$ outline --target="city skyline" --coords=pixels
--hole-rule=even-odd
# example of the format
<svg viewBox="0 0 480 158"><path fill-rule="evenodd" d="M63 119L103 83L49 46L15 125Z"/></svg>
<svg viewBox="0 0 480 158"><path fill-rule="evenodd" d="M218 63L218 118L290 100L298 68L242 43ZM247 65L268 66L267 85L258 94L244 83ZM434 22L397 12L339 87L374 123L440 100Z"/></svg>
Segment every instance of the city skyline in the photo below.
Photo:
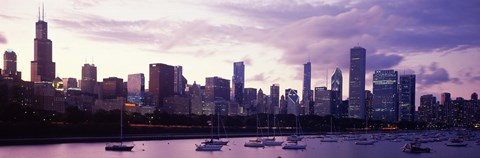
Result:
<svg viewBox="0 0 480 158"><path fill-rule="evenodd" d="M271 84L280 83L280 91L290 88L302 91L302 65L311 55L312 69L312 87L325 85L324 73L327 69L332 70L337 66L344 70L348 70L348 49L357 44L367 49L367 58L366 89L372 90L372 70L383 69L393 69L399 71L399 75L413 73L417 75L417 108L420 95L433 93L437 96L446 91L458 96L467 98L473 92L478 92L478 86L472 86L480 83L480 73L474 59L478 59L478 44L472 38L457 39L456 43L442 43L428 47L421 46L407 46L403 43L396 45L391 38L390 44L376 42L381 39L357 22L352 25L370 34L365 37L353 34L339 47L326 46L323 41L315 39L330 36L323 34L331 29L324 26L317 29L310 28L304 33L294 31L303 27L323 26L322 21L340 22L364 16L389 17L394 21L421 31L422 25L409 24L408 18L416 18L405 13L398 15L386 9L393 6L387 2L374 5L363 3L354 3L344 8L338 7L345 2L335 2L323 4L295 4L296 9L307 6L318 9L329 6L338 12L312 12L312 15L287 19L279 16L274 20L281 20L276 23L271 23L247 16L246 21L253 21L257 23L244 24L237 21L242 18L234 13L225 15L218 19L210 16L218 14L219 6L235 7L227 2L215 4L198 4L208 10L202 21L185 13L176 20L173 13L160 17L151 16L146 19L137 19L138 15L128 16L121 20L108 11L130 7L126 4L118 4L110 9L106 4L127 3L129 2L96 2L79 4L79 0L57 3L45 3L46 18L49 29L49 37L53 42L53 60L56 64L57 77L65 78L72 77L80 79L82 65L88 63L82 59L95 57L94 63L98 70L98 80L110 77L118 77L126 80L128 74L144 73L148 79L148 63L163 63L171 65L182 65L184 75L191 85L194 81L204 86L205 77L216 76L229 79L232 75L231 62L240 60L245 62L245 86L264 90L267 95L271 93L267 90ZM0 26L0 49L6 50L10 48L17 53L18 71L22 72L22 80L29 80L30 68L29 61L33 61L33 48L32 41L39 3L30 1L22 8L10 10L4 8L15 8L15 1L6 1L0 17L4 25ZM155 37L156 31L147 26L164 26L158 22L167 19L166 28L172 27L172 36L180 38L181 33L194 33L186 29L207 31L192 35L197 40L173 43L168 47L168 43L173 41L162 42L162 36ZM299 35L285 41L269 40L264 42L247 38L270 38L294 35ZM262 10L242 3L239 8L234 8L240 14L247 9ZM259 33L245 38L234 31L243 27L247 28L240 33ZM265 6L273 11L279 11L274 7L287 4L273 2ZM440 23L445 21L440 20L438 25L425 25L436 28L442 26L452 29L456 27ZM189 6L195 8L195 3L178 2L176 7ZM425 42L440 42L421 34L412 34L431 41ZM142 39L149 36L138 33L139 29L145 29L152 38ZM118 63L112 63L110 56L118 53ZM118 37L126 39L114 39L112 33L126 31ZM235 17L226 24L219 19L231 17ZM438 12L421 18L440 17ZM343 71L344 82L348 81L348 71ZM320 35L304 35L311 31L320 33ZM348 92L349 84L344 84L343 91ZM132 45L123 46L126 41L134 41ZM462 33L453 32L459 37L468 36ZM111 30L107 28L112 25L121 25ZM214 63L220 65L213 67L204 63ZM74 8L70 11L62 10L62 7ZM81 29L90 26L97 26L98 31L93 28ZM263 31L271 31L273 35L261 33ZM465 30L476 34L479 30ZM400 6L406 5L413 2L402 2ZM202 42L207 42L208 47L202 47ZM433 6L420 6L432 10ZM145 7L144 1L136 4ZM293 44L283 43L293 39ZM341 31L333 34L341 35L345 33ZM334 55L323 57L332 51ZM299 27L291 31L288 27ZM140 62L132 65L131 60ZM458 3L452 7L464 6ZM290 12L300 12L293 8ZM75 15L79 17L75 20L71 20ZM344 92L344 100L349 96ZM208 43L209 39L218 42ZM461 21L465 25L469 20ZM478 19L472 23L478 25ZM217 32L208 32L209 28ZM259 28L249 25L257 24ZM466 9L472 13L477 11ZM232 39L224 38L230 35ZM342 39L329 37L334 40ZM441 37L446 34L435 35ZM277 65L273 67L264 65ZM441 6L443 10L447 6ZM221 42L223 38L227 42Z"/></svg>

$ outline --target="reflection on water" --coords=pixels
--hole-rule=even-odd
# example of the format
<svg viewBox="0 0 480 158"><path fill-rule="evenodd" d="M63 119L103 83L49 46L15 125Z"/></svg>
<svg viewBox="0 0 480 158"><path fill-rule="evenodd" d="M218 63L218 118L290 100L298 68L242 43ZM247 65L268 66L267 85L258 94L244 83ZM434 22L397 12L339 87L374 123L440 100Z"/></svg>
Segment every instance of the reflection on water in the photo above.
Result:
<svg viewBox="0 0 480 158"><path fill-rule="evenodd" d="M231 138L229 145L222 148L222 151L212 152L204 152L195 151L195 145L200 143L203 139L177 140L153 141L135 141L135 147L132 152L113 152L104 150L105 143L76 143L64 144L42 145L18 146L10 146L0 147L0 158L86 158L90 157L107 158L117 158L121 157L130 158L156 158L160 157L179 158L206 158L217 157L240 158L252 157L273 158L281 157L284 158L304 158L335 157L350 158L359 157L382 158L386 157L391 158L403 158L407 157L426 158L430 157L441 158L449 158L453 157L472 158L477 157L480 150L480 145L476 145L474 141L470 141L468 147L458 148L444 146L445 142L438 142L424 143L423 145L433 149L432 153L417 154L403 153L400 148L407 142L405 141L396 142L385 140L377 142L376 144L367 146L355 145L353 141L340 141L336 143L320 142L320 138L310 138L303 141L307 146L307 150L283 150L281 146L260 148L247 148L243 146L245 142L253 138Z"/></svg>

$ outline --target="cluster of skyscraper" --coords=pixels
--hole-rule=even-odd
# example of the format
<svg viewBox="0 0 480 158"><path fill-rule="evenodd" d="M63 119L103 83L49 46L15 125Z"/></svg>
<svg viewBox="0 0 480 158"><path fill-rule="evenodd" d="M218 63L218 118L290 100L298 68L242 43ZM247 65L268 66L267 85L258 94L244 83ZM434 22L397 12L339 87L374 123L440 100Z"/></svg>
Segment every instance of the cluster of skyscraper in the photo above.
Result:
<svg viewBox="0 0 480 158"><path fill-rule="evenodd" d="M149 64L149 84L146 90L144 73L129 74L127 81L116 77L104 78L100 83L97 79L97 67L93 64L84 64L81 69L81 78L79 82L74 78L55 78L55 64L52 60L52 42L48 37L47 23L39 16L36 26L36 35L34 41L34 59L31 63L31 82L21 81L21 73L16 70L16 54L11 50L7 50L4 55L4 68L1 72L0 83L2 94L0 100L7 100L25 106L31 106L37 109L64 112L67 107L72 106L85 110L97 111L101 109L108 110L117 109L127 104L128 110L143 113L150 113L156 110L163 112L177 114L202 114L245 115L257 113L306 115L316 115L380 120L388 122L411 121L417 120L432 123L441 123L457 125L479 121L479 109L478 96L474 93L469 101L459 98L451 101L449 92L442 94L442 102L436 102L436 98L432 95L425 95L421 97L421 104L417 113L415 109L415 75L411 74L399 75L395 70L375 70L373 76L373 93L365 89L366 59L366 49L358 46L350 48L349 86L348 99L343 100L343 78L341 69L337 67L331 77L330 91L327 87L316 87L312 91L311 78L312 65L309 60L304 66L304 73L301 99L296 89L286 88L283 95L280 94L280 84L274 84L270 86L270 95L265 94L262 89L250 88L245 88L245 66L243 62L234 62L232 81L215 76L206 78L204 87L195 83L189 85L183 74L182 66L173 66L162 63Z"/></svg>

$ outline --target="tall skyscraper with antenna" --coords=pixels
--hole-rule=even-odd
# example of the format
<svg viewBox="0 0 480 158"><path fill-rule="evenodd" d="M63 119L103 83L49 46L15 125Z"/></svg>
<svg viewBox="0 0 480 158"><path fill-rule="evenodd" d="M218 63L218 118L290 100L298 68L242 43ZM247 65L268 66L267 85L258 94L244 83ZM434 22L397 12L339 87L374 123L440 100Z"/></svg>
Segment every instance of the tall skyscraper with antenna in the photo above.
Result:
<svg viewBox="0 0 480 158"><path fill-rule="evenodd" d="M39 18L36 24L36 35L34 41L34 59L31 63L31 81L34 82L48 81L49 82L53 81L55 77L55 64L52 60L52 41L48 37L48 33L47 22L45 22L44 11L43 4L42 6L42 13L40 18L40 7L39 10Z"/></svg>

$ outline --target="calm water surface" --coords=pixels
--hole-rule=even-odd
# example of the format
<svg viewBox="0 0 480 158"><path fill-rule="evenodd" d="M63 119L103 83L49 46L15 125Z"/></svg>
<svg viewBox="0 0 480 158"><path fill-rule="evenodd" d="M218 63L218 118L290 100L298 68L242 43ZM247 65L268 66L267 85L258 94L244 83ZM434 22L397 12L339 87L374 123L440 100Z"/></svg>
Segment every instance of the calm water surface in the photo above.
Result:
<svg viewBox="0 0 480 158"><path fill-rule="evenodd" d="M315 158L326 157L355 158L359 157L378 158L404 158L408 157L417 158L450 158L454 157L463 158L480 158L480 145L476 145L475 142L469 142L469 147L448 147L443 144L446 142L440 142L426 143L421 145L434 149L432 153L414 154L406 153L402 153L400 149L406 142L400 142L380 141L371 146L361 146L349 141L343 141L336 143L321 143L319 138L305 139L303 142L308 145L306 150L284 150L280 147L251 148L247 148L242 145L251 138L229 138L230 142L228 146L223 146L222 151L212 152L203 152L195 151L195 145L200 143L202 139L177 140L159 141L137 141L133 142L136 146L132 152L113 152L104 150L105 143L77 143L44 145L18 146L10 146L0 147L0 158L118 158L122 157L129 158L157 158L161 157L176 158L209 158L213 157L232 158L248 158L252 157L271 158L276 158L280 156L283 158Z"/></svg>

